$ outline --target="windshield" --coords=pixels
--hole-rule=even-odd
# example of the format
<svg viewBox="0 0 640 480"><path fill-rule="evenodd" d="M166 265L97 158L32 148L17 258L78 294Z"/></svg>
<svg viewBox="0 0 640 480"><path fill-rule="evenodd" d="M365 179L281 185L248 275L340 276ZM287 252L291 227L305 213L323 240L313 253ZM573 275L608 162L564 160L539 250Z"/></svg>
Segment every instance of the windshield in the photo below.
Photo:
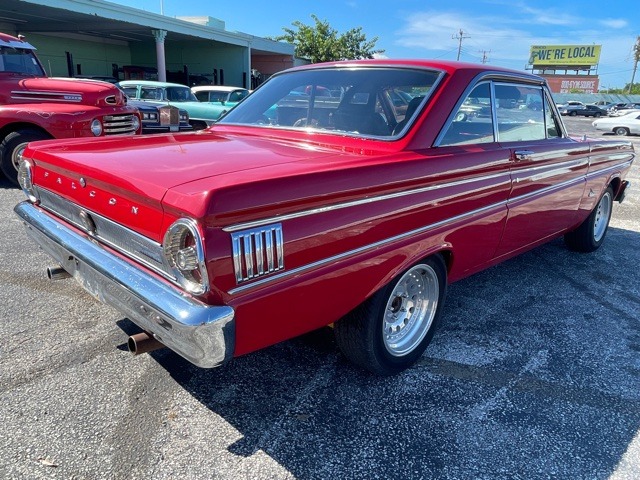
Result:
<svg viewBox="0 0 640 480"><path fill-rule="evenodd" d="M259 125L271 128L283 127L377 137L392 137L403 131L416 110L430 92L440 74L436 71L393 68L336 68L293 71L273 77L224 116L218 123L227 124Z"/></svg>
<svg viewBox="0 0 640 480"><path fill-rule="evenodd" d="M185 102L189 101L198 102L197 98L194 95L188 87L166 87L166 93L167 97L166 100L173 102Z"/></svg>
<svg viewBox="0 0 640 480"><path fill-rule="evenodd" d="M0 72L7 72L16 73L39 76L46 76L33 52L30 50L19 49L10 47L0 47Z"/></svg>

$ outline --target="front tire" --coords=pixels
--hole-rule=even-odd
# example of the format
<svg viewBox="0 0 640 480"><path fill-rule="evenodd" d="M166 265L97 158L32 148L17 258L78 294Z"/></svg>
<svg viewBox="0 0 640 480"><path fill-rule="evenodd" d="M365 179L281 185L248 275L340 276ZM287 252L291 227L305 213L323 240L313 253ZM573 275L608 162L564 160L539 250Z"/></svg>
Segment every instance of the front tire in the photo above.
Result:
<svg viewBox="0 0 640 480"><path fill-rule="evenodd" d="M47 139L51 138L47 134L37 130L31 129L22 129L8 134L4 139L0 145L0 168L9 181L15 186L19 186L17 179L17 175L19 166L19 162L23 152L29 142Z"/></svg>
<svg viewBox="0 0 640 480"><path fill-rule="evenodd" d="M613 131L614 134L620 136L625 136L629 135L630 132L628 128L622 127L616 127Z"/></svg>
<svg viewBox="0 0 640 480"><path fill-rule="evenodd" d="M375 374L385 376L399 373L414 364L422 355L433 336L441 315L446 293L447 273L445 262L439 254L428 258L414 265L396 277L387 285L364 302L348 315L335 324L334 330L337 344L345 356L355 364Z"/></svg>
<svg viewBox="0 0 640 480"><path fill-rule="evenodd" d="M613 190L610 185L604 192L595 208L580 226L573 231L564 235L565 242L569 249L574 251L587 253L597 250L603 242L608 229L609 223L611 217L613 202Z"/></svg>

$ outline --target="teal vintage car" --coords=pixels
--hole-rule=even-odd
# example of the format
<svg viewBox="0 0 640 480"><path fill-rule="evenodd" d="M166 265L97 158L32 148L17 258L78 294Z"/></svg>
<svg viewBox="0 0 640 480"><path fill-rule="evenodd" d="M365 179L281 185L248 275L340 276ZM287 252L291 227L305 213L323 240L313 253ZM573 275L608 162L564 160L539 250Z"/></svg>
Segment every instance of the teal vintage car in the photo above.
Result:
<svg viewBox="0 0 640 480"><path fill-rule="evenodd" d="M132 99L144 101L161 102L165 102L168 104L173 104L188 112L190 125L195 129L203 129L213 124L224 113L231 108L220 103L209 103L199 102L188 86L179 84L164 82L141 80L125 80L116 84Z"/></svg>

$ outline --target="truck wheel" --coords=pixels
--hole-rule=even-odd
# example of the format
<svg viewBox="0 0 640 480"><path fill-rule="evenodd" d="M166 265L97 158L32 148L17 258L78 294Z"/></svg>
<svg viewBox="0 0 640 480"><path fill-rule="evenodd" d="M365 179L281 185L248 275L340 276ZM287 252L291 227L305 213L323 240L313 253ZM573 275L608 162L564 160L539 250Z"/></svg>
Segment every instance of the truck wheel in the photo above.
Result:
<svg viewBox="0 0 640 480"><path fill-rule="evenodd" d="M433 337L440 316L446 293L447 271L443 258L438 255L426 259L414 265L396 277L387 285L359 306L347 316L336 323L334 330L337 344L345 356L354 363L378 375L390 375L398 373L414 364L421 356Z"/></svg>
<svg viewBox="0 0 640 480"><path fill-rule="evenodd" d="M605 191L594 209L583 223L576 229L564 235L565 242L568 248L574 251L587 253L592 252L599 248L603 242L607 231L612 211L613 201L613 190L610 185Z"/></svg>
<svg viewBox="0 0 640 480"><path fill-rule="evenodd" d="M40 140L49 139L50 137L44 133L37 130L29 129L23 129L8 134L4 139L0 145L0 168L9 181L18 187L17 175L20 159L23 152L29 142Z"/></svg>

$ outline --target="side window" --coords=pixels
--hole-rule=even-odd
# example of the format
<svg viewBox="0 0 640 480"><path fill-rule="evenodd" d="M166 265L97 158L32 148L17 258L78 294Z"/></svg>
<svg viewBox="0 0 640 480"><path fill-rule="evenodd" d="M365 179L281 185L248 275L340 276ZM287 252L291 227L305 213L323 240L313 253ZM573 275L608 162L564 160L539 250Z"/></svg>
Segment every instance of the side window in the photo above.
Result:
<svg viewBox="0 0 640 480"><path fill-rule="evenodd" d="M527 141L540 140L547 138L545 126L545 112L543 108L543 92L541 87L536 87L513 84L495 84L496 106L496 115L498 130L498 142Z"/></svg>
<svg viewBox="0 0 640 480"><path fill-rule="evenodd" d="M438 145L441 146L464 145L487 143L494 142L494 130L491 105L491 90L489 82L484 82L476 86L459 106Z"/></svg>
<svg viewBox="0 0 640 480"><path fill-rule="evenodd" d="M151 87L143 87L141 88L140 99L151 100L162 100L162 90L157 88Z"/></svg>
<svg viewBox="0 0 640 480"><path fill-rule="evenodd" d="M239 91L235 91L230 94L229 99L230 102L238 102L243 99L246 95L245 92Z"/></svg>
<svg viewBox="0 0 640 480"><path fill-rule="evenodd" d="M545 110L545 121L547 133L547 138L557 138L561 137L562 130L560 127L560 122L553 110L547 96L545 96Z"/></svg>
<svg viewBox="0 0 640 480"><path fill-rule="evenodd" d="M132 99L137 99L137 87L133 86L134 87L124 87L123 90L128 97Z"/></svg>
<svg viewBox="0 0 640 480"><path fill-rule="evenodd" d="M208 102L209 100L209 92L205 91L199 91L195 93L196 98L201 102Z"/></svg>

